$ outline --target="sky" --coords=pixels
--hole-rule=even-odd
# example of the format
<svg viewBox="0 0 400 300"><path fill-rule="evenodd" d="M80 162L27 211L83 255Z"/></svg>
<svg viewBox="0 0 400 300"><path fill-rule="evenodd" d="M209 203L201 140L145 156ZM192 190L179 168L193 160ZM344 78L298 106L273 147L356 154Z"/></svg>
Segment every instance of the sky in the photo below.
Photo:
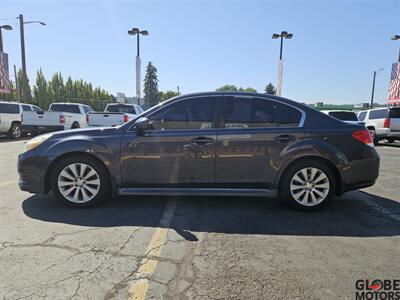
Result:
<svg viewBox="0 0 400 300"><path fill-rule="evenodd" d="M176 90L178 85L182 94L193 92L214 90L225 84L233 84L242 87L253 87L262 92L268 82L276 83L279 55L279 41L271 38L272 34L283 30L293 33L293 39L284 41L283 56L284 60L282 96L306 103L324 102L334 104L369 102L371 95L373 71L384 68L376 77L375 101L383 103L387 100L391 65L397 58L400 42L390 40L391 35L400 34L400 0L352 1L335 0L325 1L176 1L21 1L0 0L0 24L11 24L15 30L3 32L4 51L9 53L10 73L13 65L21 67L19 27L15 17L23 13L25 21L40 20L48 25L29 24L25 25L25 39L28 76L32 84L35 80L36 72L41 67L47 79L55 72L61 71L65 79L69 74L74 79L83 79L112 93L122 92L129 96L135 96L135 69L136 39L126 33L133 27L149 31L149 36L141 37L142 79L149 60L158 68L159 90Z"/></svg>

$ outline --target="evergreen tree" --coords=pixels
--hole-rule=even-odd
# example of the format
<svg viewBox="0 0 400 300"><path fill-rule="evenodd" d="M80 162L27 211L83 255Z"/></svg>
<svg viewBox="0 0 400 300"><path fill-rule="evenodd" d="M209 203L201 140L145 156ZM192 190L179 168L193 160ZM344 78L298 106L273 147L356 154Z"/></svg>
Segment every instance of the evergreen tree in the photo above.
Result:
<svg viewBox="0 0 400 300"><path fill-rule="evenodd" d="M47 108L51 102L52 99L49 97L47 80L46 80L44 76L41 67L37 72L36 81L36 85L33 86L34 102L34 103L43 108Z"/></svg>
<svg viewBox="0 0 400 300"><path fill-rule="evenodd" d="M56 72L52 77L51 81L49 81L50 90L51 90L54 95L54 102L61 102L65 101L65 92L63 78L60 72Z"/></svg>
<svg viewBox="0 0 400 300"><path fill-rule="evenodd" d="M26 95L23 93L24 81L22 71L20 68L17 73L18 88L21 102L28 103L32 103L32 96L31 89L29 84L29 80L27 77L26 82L27 87L26 88L27 93ZM25 97L23 96L25 95Z"/></svg>
<svg viewBox="0 0 400 300"><path fill-rule="evenodd" d="M149 62L146 68L146 73L144 83L144 106L145 108L149 108L155 105L159 102L158 82L157 73L157 68L150 62Z"/></svg>
<svg viewBox="0 0 400 300"><path fill-rule="evenodd" d="M178 92L172 91L170 90L165 92L160 91L159 94L159 102L162 102L179 95L181 94Z"/></svg>
<svg viewBox="0 0 400 300"><path fill-rule="evenodd" d="M267 94L271 95L275 95L276 93L276 89L272 83L268 83L265 88L266 89L264 89Z"/></svg>

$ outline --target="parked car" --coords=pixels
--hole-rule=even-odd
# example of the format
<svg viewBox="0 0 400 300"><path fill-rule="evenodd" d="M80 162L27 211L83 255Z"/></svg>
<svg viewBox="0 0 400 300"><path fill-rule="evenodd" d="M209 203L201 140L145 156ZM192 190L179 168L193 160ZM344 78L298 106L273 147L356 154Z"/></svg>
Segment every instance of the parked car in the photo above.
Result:
<svg viewBox="0 0 400 300"><path fill-rule="evenodd" d="M0 133L6 133L9 137L17 139L21 137L22 133L23 112L30 111L40 111L41 109L34 105L29 104L12 102L0 101Z"/></svg>
<svg viewBox="0 0 400 300"><path fill-rule="evenodd" d="M144 112L140 117L119 126L103 128L90 128L43 135L30 140L26 145L26 152L19 155L18 171L20 176L19 185L21 190L33 193L47 193L52 190L58 199L73 207L85 207L97 204L113 195L214 195L280 197L295 207L304 210L314 210L322 207L332 200L334 196L348 191L373 185L378 177L380 158L374 147L370 133L363 125L347 124L304 105L284 98L258 93L211 92L180 96L164 102Z"/></svg>
<svg viewBox="0 0 400 300"><path fill-rule="evenodd" d="M380 140L384 139L390 143L392 143L396 140L400 140L400 107L393 107L389 108L384 108L372 109L364 111L359 112L358 117L359 120L364 122L366 127L369 129L373 138L374 144L378 144Z"/></svg>
<svg viewBox="0 0 400 300"><path fill-rule="evenodd" d="M142 107L136 104L112 103L106 105L104 113L100 113L90 112L88 115L88 126L109 126L118 125L129 121L137 116L143 112Z"/></svg>
<svg viewBox="0 0 400 300"><path fill-rule="evenodd" d="M66 113L66 118L64 127L69 129L69 128L73 129L85 127L87 126L87 114L94 111L90 106L84 104L78 103L52 103L49 107L49 111Z"/></svg>
<svg viewBox="0 0 400 300"><path fill-rule="evenodd" d="M356 113L351 111L339 110L324 110L320 112L322 112L333 117L338 119L344 122L352 124L364 124L363 122L359 121Z"/></svg>

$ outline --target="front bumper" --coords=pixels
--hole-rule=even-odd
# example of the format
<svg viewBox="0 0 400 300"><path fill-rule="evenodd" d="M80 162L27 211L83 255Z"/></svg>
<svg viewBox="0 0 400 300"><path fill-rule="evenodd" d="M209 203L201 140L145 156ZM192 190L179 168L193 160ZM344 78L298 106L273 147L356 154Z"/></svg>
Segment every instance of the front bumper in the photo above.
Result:
<svg viewBox="0 0 400 300"><path fill-rule="evenodd" d="M45 193L45 186L44 182L45 176L45 172L46 168L42 164L40 155L34 150L32 150L22 153L18 157L18 162L19 184L20 190L32 193Z"/></svg>

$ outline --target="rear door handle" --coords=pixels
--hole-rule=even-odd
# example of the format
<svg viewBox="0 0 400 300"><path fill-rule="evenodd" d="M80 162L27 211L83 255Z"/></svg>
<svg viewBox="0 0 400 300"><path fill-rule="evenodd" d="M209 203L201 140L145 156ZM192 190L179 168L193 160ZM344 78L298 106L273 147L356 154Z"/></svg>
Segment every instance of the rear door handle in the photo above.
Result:
<svg viewBox="0 0 400 300"><path fill-rule="evenodd" d="M275 138L276 141L283 143L287 143L291 142L295 140L295 137L290 135L280 135Z"/></svg>
<svg viewBox="0 0 400 300"><path fill-rule="evenodd" d="M205 145L213 143L213 138L205 137L198 137L193 139L190 141L194 144L201 145Z"/></svg>

